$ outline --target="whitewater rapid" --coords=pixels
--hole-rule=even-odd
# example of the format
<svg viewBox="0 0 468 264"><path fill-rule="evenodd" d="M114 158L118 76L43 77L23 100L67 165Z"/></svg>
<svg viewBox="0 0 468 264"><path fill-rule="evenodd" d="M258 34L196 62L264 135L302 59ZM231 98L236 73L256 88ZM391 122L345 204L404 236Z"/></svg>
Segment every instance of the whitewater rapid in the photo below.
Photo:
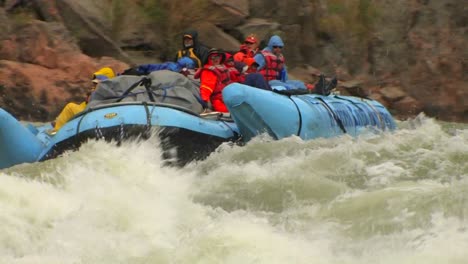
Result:
<svg viewBox="0 0 468 264"><path fill-rule="evenodd" d="M278 141L260 137L244 146L223 145L205 161L193 163L183 168L166 167L160 157L161 151L156 137L148 141L125 143L121 146L99 141L91 141L83 145L79 151L66 153L63 157L39 163L20 165L0 171L0 263L138 263L322 263L359 264L468 263L468 125L444 123L420 115L412 120L401 122L397 131L380 135L367 134L356 138L346 137L306 141L293 137Z"/></svg>

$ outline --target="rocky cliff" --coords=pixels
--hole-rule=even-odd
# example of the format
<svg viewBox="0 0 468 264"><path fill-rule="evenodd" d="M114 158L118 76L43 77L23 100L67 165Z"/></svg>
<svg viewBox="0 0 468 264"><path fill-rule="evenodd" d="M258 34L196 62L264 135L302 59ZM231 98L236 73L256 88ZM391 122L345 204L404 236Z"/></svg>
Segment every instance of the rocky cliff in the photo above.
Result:
<svg viewBox="0 0 468 264"><path fill-rule="evenodd" d="M340 93L374 98L386 105L397 118L404 119L423 112L430 116L449 121L468 122L468 52L467 48L468 8L464 1L452 0L439 1L423 0L330 0L326 1L310 0L275 1L259 0L201 0L191 1L145 0L80 1L64 0L0 0L0 22L4 30L0 30L0 106L23 120L43 121L52 120L65 103L72 100L80 100L94 70L102 66L110 66L119 72L133 64L158 62L172 59L181 42L180 33L189 27L197 29L204 45L236 51L246 34L256 33L265 43L271 34L279 34L285 42L285 53L290 74L294 77L309 82L314 82L321 71L328 76L338 76Z"/></svg>

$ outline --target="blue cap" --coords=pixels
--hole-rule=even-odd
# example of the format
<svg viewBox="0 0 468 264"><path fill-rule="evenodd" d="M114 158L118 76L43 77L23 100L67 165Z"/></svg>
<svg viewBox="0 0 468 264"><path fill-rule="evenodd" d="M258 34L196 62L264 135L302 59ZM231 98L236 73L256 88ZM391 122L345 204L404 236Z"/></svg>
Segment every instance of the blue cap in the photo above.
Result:
<svg viewBox="0 0 468 264"><path fill-rule="evenodd" d="M94 83L98 83L102 81L110 79L107 76L103 75L95 75L93 80L91 81Z"/></svg>

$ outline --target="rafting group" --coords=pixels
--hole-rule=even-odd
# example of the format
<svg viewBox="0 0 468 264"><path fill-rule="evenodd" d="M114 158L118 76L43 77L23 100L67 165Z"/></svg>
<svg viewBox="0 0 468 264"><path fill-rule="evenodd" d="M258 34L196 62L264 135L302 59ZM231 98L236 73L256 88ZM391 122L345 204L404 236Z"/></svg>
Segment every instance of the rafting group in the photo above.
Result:
<svg viewBox="0 0 468 264"><path fill-rule="evenodd" d="M42 161L57 157L66 151L78 149L82 143L90 139L102 139L119 142L132 138L146 138L155 132L160 137L164 158L179 166L195 160L204 159L224 142L238 142L244 144L260 134L265 134L275 140L295 136L304 140L334 137L346 134L356 136L365 131L385 131L397 128L394 119L383 105L374 100L330 93L337 84L335 77L328 81L321 75L316 85L289 79L283 54L284 42L278 35L271 36L265 48L259 50L259 41L253 33L247 36L237 52L227 52L221 49L210 49L199 43L197 31L187 30L182 37L183 48L178 51L173 61L159 63L136 65L118 74L109 67L100 68L92 74L92 87L87 93L84 101L80 103L69 102L54 121L40 125L19 121L0 107L0 169L27 162Z"/></svg>

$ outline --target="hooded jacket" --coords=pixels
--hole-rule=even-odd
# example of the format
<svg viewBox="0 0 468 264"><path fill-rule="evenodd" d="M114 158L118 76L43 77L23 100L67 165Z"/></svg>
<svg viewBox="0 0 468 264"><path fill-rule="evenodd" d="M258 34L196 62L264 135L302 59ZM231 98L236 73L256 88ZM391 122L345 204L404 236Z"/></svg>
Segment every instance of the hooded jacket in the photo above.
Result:
<svg viewBox="0 0 468 264"><path fill-rule="evenodd" d="M198 32L195 30L188 30L182 33L182 46L183 48L178 51L176 57L175 61L185 56L189 57L195 60L197 63L196 67L201 68L207 61L207 60L209 49L205 46L200 43L199 44L198 36ZM193 41L193 45L188 47L184 47L184 37L187 36L192 36L191 37Z"/></svg>
<svg viewBox="0 0 468 264"><path fill-rule="evenodd" d="M275 35L270 38L268 45L261 52L257 53L254 57L255 62L258 66L257 71L264 75L267 80L271 80L275 79L285 81L288 79L284 56L281 54L278 56L273 53L273 46L279 46L284 47L284 43L280 37Z"/></svg>

